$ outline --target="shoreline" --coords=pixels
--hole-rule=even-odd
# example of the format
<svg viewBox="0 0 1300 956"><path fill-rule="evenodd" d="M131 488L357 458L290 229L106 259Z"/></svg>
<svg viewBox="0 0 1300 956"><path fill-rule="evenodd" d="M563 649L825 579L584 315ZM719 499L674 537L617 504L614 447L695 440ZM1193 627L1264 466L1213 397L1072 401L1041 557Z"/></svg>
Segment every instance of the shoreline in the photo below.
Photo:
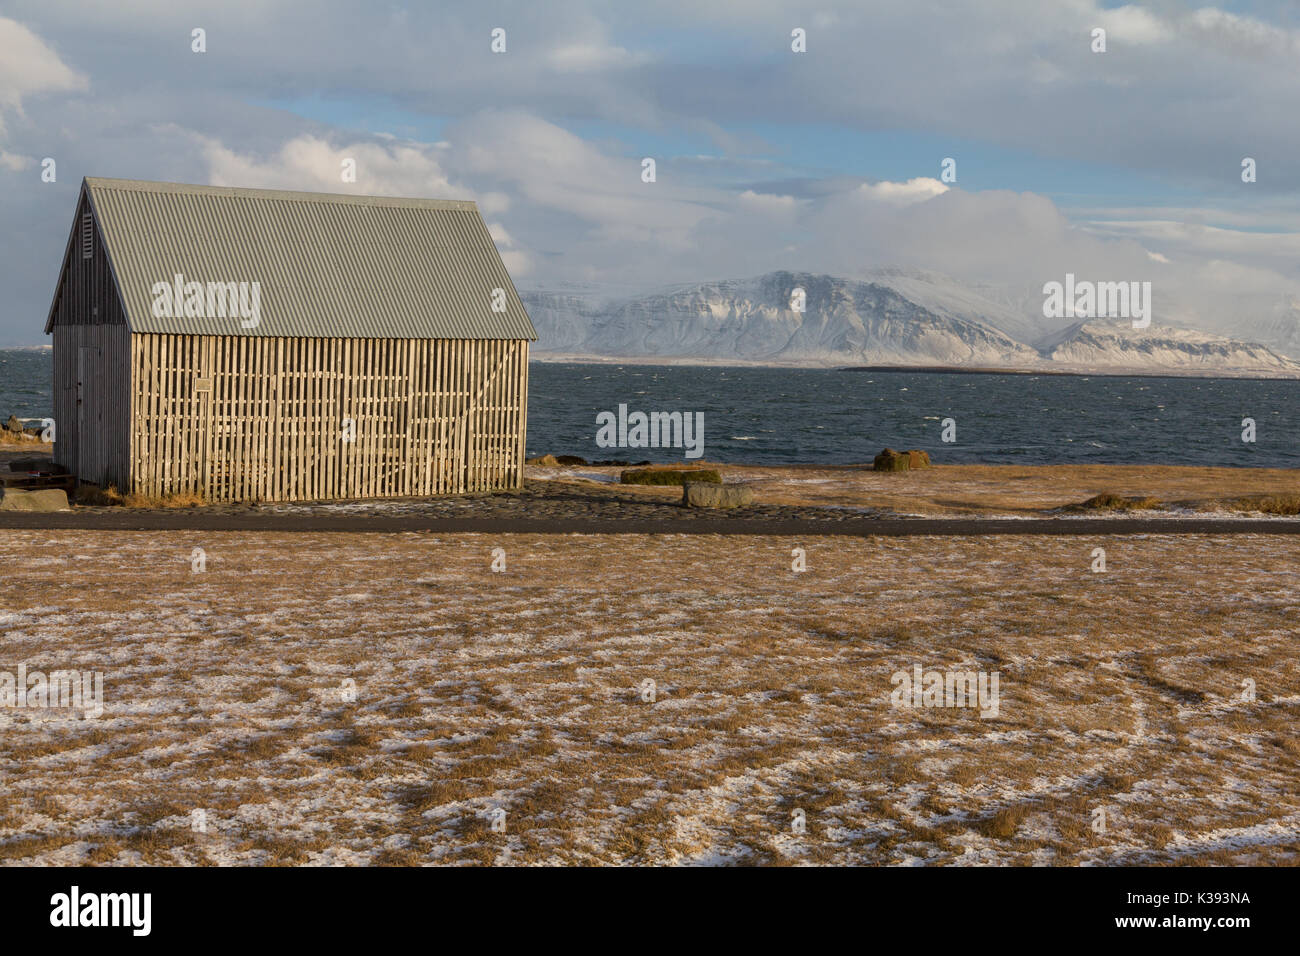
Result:
<svg viewBox="0 0 1300 956"><path fill-rule="evenodd" d="M855 371L957 374L1092 377L1138 378L1209 379L1300 381L1300 372L1281 373L1271 369L1187 369L1114 366L1087 368L1069 365L1046 367L1002 367L931 365L899 365L881 364L851 365L832 363L750 361L737 359L723 360L686 356L642 356L630 357L532 351L528 361L549 364L600 365L621 365L652 368L679 366L698 368L795 369L834 371Z"/></svg>
<svg viewBox="0 0 1300 956"><path fill-rule="evenodd" d="M1261 380L1300 381L1300 371L1286 373L1271 369L1234 368L1220 369L1190 369L1108 366L1087 368L1067 365L1045 367L1025 366L1008 367L947 365L848 364L799 361L785 362L734 359L724 360L694 356L614 356L532 350L528 361L546 364L604 365L623 365L652 368L679 366L696 368L797 369L862 372L1085 377ZM0 351L31 352L52 351L52 344L0 346Z"/></svg>
<svg viewBox="0 0 1300 956"><path fill-rule="evenodd" d="M685 508L680 486L622 485L620 465L527 465L522 489L462 496L278 502L196 502L195 498L137 500L114 504L88 496L69 511L32 512L0 511L0 529L79 528L111 530L402 531L568 534L812 534L905 536L971 534L1300 533L1300 469L1188 466L1098 465L942 465L910 472L876 472L868 464L764 466L701 461L698 466L717 470L726 485L744 485L753 492L753 504L732 510ZM35 447L0 447L0 469L19 457L44 456Z"/></svg>
<svg viewBox="0 0 1300 956"><path fill-rule="evenodd" d="M835 371L860 372L902 372L940 374L1004 375L1081 377L1185 379L1192 378L1214 379L1288 381L1300 381L1300 373L1276 374L1266 370L1251 370L1235 369L1208 371L1193 370L1183 371L1165 369L1155 370L1132 368L1079 369L1063 368L1015 368L948 366L914 366L867 365L836 367Z"/></svg>

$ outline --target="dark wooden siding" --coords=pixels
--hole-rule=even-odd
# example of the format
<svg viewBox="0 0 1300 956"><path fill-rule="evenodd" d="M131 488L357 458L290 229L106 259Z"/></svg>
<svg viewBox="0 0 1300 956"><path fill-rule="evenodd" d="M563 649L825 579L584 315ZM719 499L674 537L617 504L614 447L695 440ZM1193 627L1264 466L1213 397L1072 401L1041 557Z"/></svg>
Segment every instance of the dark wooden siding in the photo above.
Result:
<svg viewBox="0 0 1300 956"><path fill-rule="evenodd" d="M84 191L77 210L52 310L53 354L53 397L55 424L55 460L86 481L129 487L130 386L130 342L124 314L99 230L94 230L90 238L90 258L83 257L83 218L91 212Z"/></svg>
<svg viewBox="0 0 1300 956"><path fill-rule="evenodd" d="M74 219L72 240L69 245L55 299L52 316L54 325L126 325L126 319L104 246L102 235L96 230L92 239L92 257L86 260L82 253L82 218L89 213L89 204L84 191Z"/></svg>
<svg viewBox="0 0 1300 956"><path fill-rule="evenodd" d="M129 486L130 386L130 335L126 326L56 325L53 330L54 382L55 460L83 480L106 486L112 484L124 490Z"/></svg>

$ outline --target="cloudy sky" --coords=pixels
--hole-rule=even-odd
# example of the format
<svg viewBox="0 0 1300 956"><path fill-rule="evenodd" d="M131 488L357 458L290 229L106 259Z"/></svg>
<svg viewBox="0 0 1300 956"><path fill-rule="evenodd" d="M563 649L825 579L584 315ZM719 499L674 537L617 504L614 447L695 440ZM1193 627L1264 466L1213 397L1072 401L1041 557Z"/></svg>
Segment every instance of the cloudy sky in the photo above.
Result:
<svg viewBox="0 0 1300 956"><path fill-rule="evenodd" d="M931 270L967 280L1032 290L1071 271L1082 278L1153 281L1167 322L1233 330L1300 318L1300 10L1294 2L1101 4L1090 0L861 0L814 3L705 0L631 2L409 3L127 0L106 4L11 0L0 8L0 344L38 344L82 176L476 199L520 288L634 290L795 268L851 276L886 264ZM356 159L357 183L341 182L342 159ZM42 160L55 159L57 181L41 182ZM1245 157L1256 160L1257 182L1241 181ZM956 160L956 182L941 182L941 163ZM193 29L206 31L206 53L192 52ZM791 51L795 28L806 31L806 53ZM645 157L656 161L656 182L641 181ZM1106 53L1092 51L1097 28L1106 30ZM491 50L496 28L505 30L505 53Z"/></svg>

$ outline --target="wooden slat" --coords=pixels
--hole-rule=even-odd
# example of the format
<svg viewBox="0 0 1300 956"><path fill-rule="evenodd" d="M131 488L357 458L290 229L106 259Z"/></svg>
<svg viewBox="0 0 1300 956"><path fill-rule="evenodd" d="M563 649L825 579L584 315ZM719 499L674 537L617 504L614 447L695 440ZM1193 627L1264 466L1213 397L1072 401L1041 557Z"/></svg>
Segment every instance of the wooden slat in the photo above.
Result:
<svg viewBox="0 0 1300 956"><path fill-rule="evenodd" d="M115 475L120 487L154 496L189 491L211 500L306 500L452 494L521 487L527 416L528 343L485 340L386 340L270 338L239 336L130 335L124 326L117 330L55 326L55 414L74 423L60 425L59 463ZM75 374L79 347L97 350L94 392L96 430L80 443L83 462L77 462ZM356 443L341 443L343 419L356 421ZM210 383L210 391L198 392L199 379Z"/></svg>

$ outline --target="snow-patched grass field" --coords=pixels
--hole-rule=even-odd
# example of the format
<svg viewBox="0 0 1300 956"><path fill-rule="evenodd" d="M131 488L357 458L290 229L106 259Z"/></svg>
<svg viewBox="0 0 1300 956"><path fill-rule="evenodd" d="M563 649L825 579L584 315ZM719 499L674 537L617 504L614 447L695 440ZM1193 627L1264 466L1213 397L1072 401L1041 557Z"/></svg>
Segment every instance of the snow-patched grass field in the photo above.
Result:
<svg viewBox="0 0 1300 956"><path fill-rule="evenodd" d="M990 864L1294 863L1300 860L1300 662L1300 540L1265 536L1078 538L844 538L176 533L0 531L0 671L74 669L104 672L104 715L94 720L63 711L0 708L0 862L105 864L740 863ZM915 667L999 672L999 712L891 707L892 674ZM806 548L808 571L792 572L792 547ZM1108 571L1092 573L1095 547L1105 547ZM193 548L205 549L206 571L192 571ZM491 572L494 548L504 549L506 571Z"/></svg>

